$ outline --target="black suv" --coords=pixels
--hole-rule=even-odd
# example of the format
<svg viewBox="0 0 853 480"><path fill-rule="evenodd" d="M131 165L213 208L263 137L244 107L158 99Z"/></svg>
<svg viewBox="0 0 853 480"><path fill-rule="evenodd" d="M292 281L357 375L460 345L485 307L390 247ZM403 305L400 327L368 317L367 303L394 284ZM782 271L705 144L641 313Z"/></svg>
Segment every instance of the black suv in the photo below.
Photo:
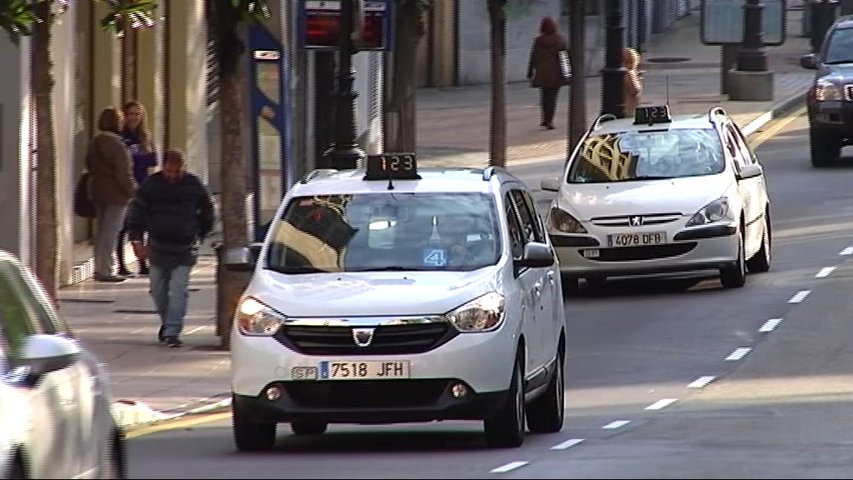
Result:
<svg viewBox="0 0 853 480"><path fill-rule="evenodd" d="M810 146L811 162L814 167L820 167L828 164L839 157L841 148L845 145L853 145L853 14L838 18L827 32L819 53L804 55L801 59L801 67L817 70L814 82L807 95L807 102L810 131Z"/></svg>

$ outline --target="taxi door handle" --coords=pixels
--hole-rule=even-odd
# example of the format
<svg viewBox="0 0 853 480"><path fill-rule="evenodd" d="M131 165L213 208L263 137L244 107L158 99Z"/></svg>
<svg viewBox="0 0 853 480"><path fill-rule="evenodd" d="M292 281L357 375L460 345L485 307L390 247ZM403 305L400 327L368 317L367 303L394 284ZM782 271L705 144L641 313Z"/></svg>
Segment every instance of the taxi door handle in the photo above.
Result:
<svg viewBox="0 0 853 480"><path fill-rule="evenodd" d="M540 296L541 294L541 284L540 282L537 282L533 285L536 296Z"/></svg>
<svg viewBox="0 0 853 480"><path fill-rule="evenodd" d="M555 280L555 275L553 271L548 271L547 274L548 281L553 285Z"/></svg>

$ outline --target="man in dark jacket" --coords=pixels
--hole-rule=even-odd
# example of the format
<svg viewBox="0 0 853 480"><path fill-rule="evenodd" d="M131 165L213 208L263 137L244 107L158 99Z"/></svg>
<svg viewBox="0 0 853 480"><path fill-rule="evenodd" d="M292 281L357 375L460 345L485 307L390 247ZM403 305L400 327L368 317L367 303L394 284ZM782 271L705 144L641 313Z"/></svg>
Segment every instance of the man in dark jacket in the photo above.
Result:
<svg viewBox="0 0 853 480"><path fill-rule="evenodd" d="M208 193L198 177L186 171L183 156L179 151L169 150L163 155L162 170L148 177L141 185L131 203L128 215L128 232L134 251L140 261L148 258L149 268L150 292L161 320L158 339L170 347L182 347L180 337L187 308L188 285L191 268L196 263L199 243L212 229L214 220L213 207ZM143 240L147 235L147 245Z"/></svg>

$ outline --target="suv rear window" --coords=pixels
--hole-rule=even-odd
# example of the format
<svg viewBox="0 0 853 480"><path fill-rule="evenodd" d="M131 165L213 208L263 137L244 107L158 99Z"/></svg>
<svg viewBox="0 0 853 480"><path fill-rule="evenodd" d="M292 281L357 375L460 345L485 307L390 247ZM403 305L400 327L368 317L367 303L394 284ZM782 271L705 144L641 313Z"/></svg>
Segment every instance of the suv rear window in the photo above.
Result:
<svg viewBox="0 0 853 480"><path fill-rule="evenodd" d="M567 178L568 183L601 183L663 178L673 178L714 174L722 172L724 168L722 147L716 129L675 129L622 132L587 136L573 162Z"/></svg>

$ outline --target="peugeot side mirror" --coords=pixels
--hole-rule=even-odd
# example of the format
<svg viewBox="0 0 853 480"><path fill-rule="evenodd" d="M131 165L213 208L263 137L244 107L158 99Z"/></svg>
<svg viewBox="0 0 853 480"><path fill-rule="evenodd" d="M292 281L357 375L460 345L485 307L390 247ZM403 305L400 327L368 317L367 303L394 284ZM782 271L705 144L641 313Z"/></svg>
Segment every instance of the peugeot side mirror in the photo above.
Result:
<svg viewBox="0 0 853 480"><path fill-rule="evenodd" d="M19 355L11 363L9 371L4 373L3 380L9 383L27 382L34 384L47 373L67 368L79 360L81 349L75 340L55 335L39 334L27 336Z"/></svg>
<svg viewBox="0 0 853 480"><path fill-rule="evenodd" d="M757 177L763 175L763 168L758 164L749 164L744 166L743 166L737 174L737 179L742 180Z"/></svg>
<svg viewBox="0 0 853 480"><path fill-rule="evenodd" d="M230 271L240 271L244 272L254 270L259 255L263 244L259 242L256 242L247 247L240 247L228 249L223 252L220 250L223 248L221 245L217 246L217 253L226 269Z"/></svg>
<svg viewBox="0 0 853 480"><path fill-rule="evenodd" d="M541 181L540 186L541 190L547 191L558 192L560 187L560 182L558 176L553 178L545 179Z"/></svg>
<svg viewBox="0 0 853 480"><path fill-rule="evenodd" d="M517 267L542 268L553 266L555 260L552 250L546 243L531 242L525 245L522 257L515 261Z"/></svg>
<svg viewBox="0 0 853 480"><path fill-rule="evenodd" d="M815 53L811 53L801 56L800 63L801 67L808 69L817 69L817 61Z"/></svg>

